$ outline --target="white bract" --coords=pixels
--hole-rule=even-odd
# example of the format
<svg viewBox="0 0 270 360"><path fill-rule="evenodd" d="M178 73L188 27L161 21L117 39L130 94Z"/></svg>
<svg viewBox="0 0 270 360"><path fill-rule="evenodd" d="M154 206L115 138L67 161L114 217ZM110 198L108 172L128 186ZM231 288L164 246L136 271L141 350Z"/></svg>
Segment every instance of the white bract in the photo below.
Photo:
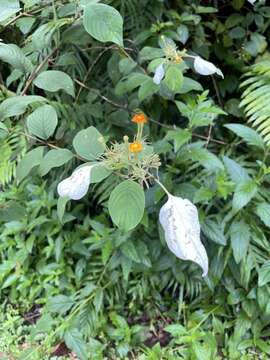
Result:
<svg viewBox="0 0 270 360"><path fill-rule="evenodd" d="M154 74L153 81L156 85L159 85L163 78L164 78L165 74L165 73L164 69L163 64L160 64L156 69Z"/></svg>
<svg viewBox="0 0 270 360"><path fill-rule="evenodd" d="M91 175L91 171L94 166L93 164L89 165L83 166L77 169L73 172L71 176L61 181L58 185L57 190L60 197L62 197L66 196L73 200L78 200L85 196L88 190L90 183Z"/></svg>
<svg viewBox="0 0 270 360"><path fill-rule="evenodd" d="M246 0L253 5L255 5L253 4L257 1L255 0Z"/></svg>
<svg viewBox="0 0 270 360"><path fill-rule="evenodd" d="M179 258L185 260L190 260L198 264L203 270L202 276L206 276L208 272L208 257L205 249L200 239L200 226L198 216L198 212L196 206L186 199L184 199L168 194L168 201L163 206L160 211L159 220L165 232L165 240L170 250Z"/></svg>
<svg viewBox="0 0 270 360"><path fill-rule="evenodd" d="M195 56L194 59L194 68L196 72L202 75L211 75L216 73L217 74L224 78L222 71L218 68L212 63L203 59L199 56Z"/></svg>

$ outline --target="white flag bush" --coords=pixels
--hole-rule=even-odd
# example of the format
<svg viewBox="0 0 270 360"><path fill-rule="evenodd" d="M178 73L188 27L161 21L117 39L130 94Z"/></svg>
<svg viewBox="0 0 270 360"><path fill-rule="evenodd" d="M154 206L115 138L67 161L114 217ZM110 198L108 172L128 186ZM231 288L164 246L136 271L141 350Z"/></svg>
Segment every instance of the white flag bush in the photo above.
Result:
<svg viewBox="0 0 270 360"><path fill-rule="evenodd" d="M160 64L156 69L154 74L153 81L156 85L159 85L163 78L164 78L165 74L165 72L163 64Z"/></svg>
<svg viewBox="0 0 270 360"><path fill-rule="evenodd" d="M73 172L71 176L61 181L58 185L57 190L60 197L62 197L66 196L73 200L78 200L80 199L86 195L90 184L91 178L91 171L94 166L95 165L87 165L77 169Z"/></svg>
<svg viewBox="0 0 270 360"><path fill-rule="evenodd" d="M218 68L212 63L208 61L205 60L199 56L195 56L194 59L194 68L196 72L202 75L211 75L216 74L224 78L222 71Z"/></svg>
<svg viewBox="0 0 270 360"><path fill-rule="evenodd" d="M203 270L202 276L206 276L208 272L208 257L205 249L200 239L200 226L198 216L198 212L196 206L186 199L168 194L168 200L161 209L159 215L159 220L165 232L165 240L170 250L179 258L183 260L190 260L198 264Z"/></svg>

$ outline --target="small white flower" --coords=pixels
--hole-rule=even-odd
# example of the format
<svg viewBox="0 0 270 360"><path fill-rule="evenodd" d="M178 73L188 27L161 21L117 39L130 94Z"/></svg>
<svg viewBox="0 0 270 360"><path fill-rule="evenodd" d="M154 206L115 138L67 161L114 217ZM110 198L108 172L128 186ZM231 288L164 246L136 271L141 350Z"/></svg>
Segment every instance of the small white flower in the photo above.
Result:
<svg viewBox="0 0 270 360"><path fill-rule="evenodd" d="M164 69L163 64L161 64L156 68L155 73L153 78L153 82L157 85L159 85L163 78L164 78L165 74L165 73Z"/></svg>
<svg viewBox="0 0 270 360"><path fill-rule="evenodd" d="M71 176L61 181L58 185L57 190L60 197L62 197L66 196L73 200L78 200L85 196L88 190L90 183L91 175L91 171L94 166L93 164L89 165L83 166L77 169L73 172Z"/></svg>
<svg viewBox="0 0 270 360"><path fill-rule="evenodd" d="M218 68L212 63L203 59L199 56L195 56L194 64L194 68L196 72L202 75L211 75L216 73L217 74L224 78L222 71Z"/></svg>
<svg viewBox="0 0 270 360"><path fill-rule="evenodd" d="M168 194L168 201L163 206L160 211L159 220L165 232L165 240L170 250L179 258L185 260L190 260L198 264L203 270L202 276L206 276L208 272L208 259L206 251L200 239L200 226L198 216L198 212L196 206L186 199Z"/></svg>

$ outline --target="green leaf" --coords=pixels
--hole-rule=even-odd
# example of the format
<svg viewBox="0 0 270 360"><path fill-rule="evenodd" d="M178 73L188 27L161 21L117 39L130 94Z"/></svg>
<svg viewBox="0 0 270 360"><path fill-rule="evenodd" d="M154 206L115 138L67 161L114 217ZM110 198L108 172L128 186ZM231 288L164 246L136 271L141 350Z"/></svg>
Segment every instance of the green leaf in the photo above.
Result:
<svg viewBox="0 0 270 360"><path fill-rule="evenodd" d="M104 294L104 292L102 288L100 287L98 288L97 288L95 296L93 302L94 308L95 306L95 311L98 312L100 311L103 304Z"/></svg>
<svg viewBox="0 0 270 360"><path fill-rule="evenodd" d="M90 183L96 183L100 182L109 176L112 172L111 170L106 169L104 165L100 164L101 165L97 164L92 168L91 175L91 179Z"/></svg>
<svg viewBox="0 0 270 360"><path fill-rule="evenodd" d="M191 159L193 161L198 162L207 169L212 170L214 171L219 169L223 169L223 165L222 163L217 156L212 153L206 149L204 148L198 148L191 145L192 146L187 146L187 150L186 148L187 153L187 157Z"/></svg>
<svg viewBox="0 0 270 360"><path fill-rule="evenodd" d="M231 180L236 183L243 182L250 180L250 178L247 172L243 167L233 160L226 156L224 156L223 159L224 164L227 171L230 176Z"/></svg>
<svg viewBox="0 0 270 360"><path fill-rule="evenodd" d="M34 50L39 50L39 51L43 50L52 46L52 40L56 31L62 27L67 24L71 24L72 20L71 18L63 18L57 20L55 19L39 26L37 28L34 32L31 37L32 42L31 45L33 46Z"/></svg>
<svg viewBox="0 0 270 360"><path fill-rule="evenodd" d="M97 158L104 152L105 148L105 144L101 141L103 137L102 136L100 132L95 128L95 127L91 126L86 129L79 131L76 135L73 140L73 146L77 154L82 157L88 160L94 160Z"/></svg>
<svg viewBox="0 0 270 360"><path fill-rule="evenodd" d="M20 5L19 0L1 0L0 3L0 22L2 22L6 20L13 15L15 15L20 9Z"/></svg>
<svg viewBox="0 0 270 360"><path fill-rule="evenodd" d="M168 88L173 92L175 93L175 92L179 91L183 83L183 75L181 71L178 66L174 65L170 65L166 72L165 77L165 78L163 81Z"/></svg>
<svg viewBox="0 0 270 360"><path fill-rule="evenodd" d="M202 229L202 231L206 237L217 244L225 246L227 242L224 232L221 225L215 221L210 219L206 219L201 225Z"/></svg>
<svg viewBox="0 0 270 360"><path fill-rule="evenodd" d="M4 282L1 288L4 289L8 287L9 287L16 282L19 277L19 274L15 273L10 275L9 275Z"/></svg>
<svg viewBox="0 0 270 360"><path fill-rule="evenodd" d="M73 158L73 154L70 150L66 149L53 149L49 151L48 151L42 160L40 164L39 172L41 176L43 176L47 174L52 168L59 167L63 165Z"/></svg>
<svg viewBox="0 0 270 360"><path fill-rule="evenodd" d="M24 113L25 112L28 105L39 102L45 102L48 100L40 96L31 95L27 96L14 96L7 99L2 102L0 106L0 120L3 120L7 118L20 115Z"/></svg>
<svg viewBox="0 0 270 360"><path fill-rule="evenodd" d="M66 206L67 202L71 199L67 196L62 196L64 197L59 197L57 203L57 214L60 222L62 223L65 211Z"/></svg>
<svg viewBox="0 0 270 360"><path fill-rule="evenodd" d="M81 360L88 360L89 358L88 354L87 345L84 341L82 335L81 331L80 331L76 328L75 328L65 332L64 336L64 340L68 348L74 352L78 357Z"/></svg>
<svg viewBox="0 0 270 360"><path fill-rule="evenodd" d="M43 105L35 110L33 113L28 116L27 121L27 126L30 133L31 134L36 136L39 138L46 140L51 136L52 136L56 128L58 122L56 109L50 105Z"/></svg>
<svg viewBox="0 0 270 360"><path fill-rule="evenodd" d="M35 335L41 333L49 333L52 329L53 325L55 322L51 315L47 313L46 315L46 313L40 317L32 329L31 334L31 335L34 334Z"/></svg>
<svg viewBox="0 0 270 360"><path fill-rule="evenodd" d="M263 286L270 282L270 260L268 260L264 262L264 263L260 268L258 274L259 275L258 279L258 283L259 287Z"/></svg>
<svg viewBox="0 0 270 360"><path fill-rule="evenodd" d="M135 182L130 180L126 180L119 184L112 192L110 196L108 206L110 215L114 223L122 230L126 232L134 228L138 225L141 220L143 216L145 205L145 201L144 192L141 186Z"/></svg>
<svg viewBox="0 0 270 360"><path fill-rule="evenodd" d="M63 314L65 313L73 306L74 302L73 298L65 295L59 295L49 298L47 305L48 311L54 313Z"/></svg>
<svg viewBox="0 0 270 360"><path fill-rule="evenodd" d="M133 263L131 259L126 257L127 256L121 256L121 266L123 274L123 277L125 281L127 281L131 272L132 267L132 263Z"/></svg>
<svg viewBox="0 0 270 360"><path fill-rule="evenodd" d="M9 201L2 204L1 203L0 210L0 221L6 222L13 221L21 220L25 215L26 214L26 210L25 206L20 205L18 202L14 201Z"/></svg>
<svg viewBox="0 0 270 360"><path fill-rule="evenodd" d="M242 220L241 221L237 221L233 222L230 228L231 246L232 248L235 261L238 264L242 259L246 257L250 239L250 229L248 224Z"/></svg>
<svg viewBox="0 0 270 360"><path fill-rule="evenodd" d="M120 59L119 66L119 71L124 75L128 75L137 65L137 63L133 60L130 58L125 58L121 60Z"/></svg>
<svg viewBox="0 0 270 360"><path fill-rule="evenodd" d="M23 52L19 47L14 44L6 44L0 43L0 60L6 62L16 69L20 70L23 72L31 72L33 66L30 60L25 56Z"/></svg>
<svg viewBox="0 0 270 360"><path fill-rule="evenodd" d="M205 187L200 187L196 192L194 196L193 201L194 204L199 203L209 203L209 201L213 198L215 193L212 189Z"/></svg>
<svg viewBox="0 0 270 360"><path fill-rule="evenodd" d="M125 241L121 246L120 248L122 253L128 258L133 261L138 263L142 262L140 260L140 257L133 242L131 241Z"/></svg>
<svg viewBox="0 0 270 360"><path fill-rule="evenodd" d="M249 42L248 40L244 46L244 50L248 52L251 55L255 57L259 54L263 52L266 48L268 43L267 42L265 36L261 35L263 34L255 33L251 33Z"/></svg>
<svg viewBox="0 0 270 360"><path fill-rule="evenodd" d="M9 133L9 131L5 124L4 124L0 122L0 140L6 138Z"/></svg>
<svg viewBox="0 0 270 360"><path fill-rule="evenodd" d="M40 164L43 157L44 148L46 148L44 146L40 146L36 148L35 148L27 153L19 162L17 166L16 173L16 177L19 182L23 180L30 172L32 169Z"/></svg>
<svg viewBox="0 0 270 360"><path fill-rule="evenodd" d="M130 92L141 85L145 82L151 80L153 83L152 78L144 74L138 72L134 72L129 75L129 76L122 79L118 83L116 86L115 90L115 94L118 96L122 96L124 94L128 92Z"/></svg>
<svg viewBox="0 0 270 360"><path fill-rule="evenodd" d="M43 72L39 74L33 82L35 86L44 90L52 92L56 92L62 89L63 90L70 95L74 97L75 95L73 82L70 76L64 72L56 70L49 70Z"/></svg>
<svg viewBox="0 0 270 360"><path fill-rule="evenodd" d="M158 48L150 47L146 46L140 51L139 56L140 54L140 59L142 62L145 61L154 59L158 58L162 58L164 56L164 52L162 49Z"/></svg>
<svg viewBox="0 0 270 360"><path fill-rule="evenodd" d="M91 3L85 7L83 19L83 23L86 30L93 38L102 42L112 42L120 46L123 46L123 21L122 17L118 11L114 8L108 5Z"/></svg>
<svg viewBox="0 0 270 360"><path fill-rule="evenodd" d="M183 325L179 324L170 324L172 325L168 325L163 329L167 332L170 333L173 337L177 337L182 335L186 335L187 331L185 327Z"/></svg>
<svg viewBox="0 0 270 360"><path fill-rule="evenodd" d="M184 94L193 90L198 91L203 91L203 88L200 83L190 78L184 76L183 78L183 82L180 89L178 89L177 93Z"/></svg>
<svg viewBox="0 0 270 360"><path fill-rule="evenodd" d="M191 138L191 134L189 130L187 129L178 129L174 130L169 130L165 138L168 140L173 140L174 142L174 152L177 152L181 146L188 142Z"/></svg>
<svg viewBox="0 0 270 360"><path fill-rule="evenodd" d="M254 197L257 192L258 188L256 183L252 180L248 180L248 181L241 182L237 184L234 195L233 199L232 206L234 210L238 211L241 209L250 202L250 200Z"/></svg>
<svg viewBox="0 0 270 360"><path fill-rule="evenodd" d="M154 83L152 78L149 77L146 81L143 82L139 89L138 93L138 97L140 101L141 102L146 99L146 98L151 96L157 92L158 92L159 88L159 86Z"/></svg>
<svg viewBox="0 0 270 360"><path fill-rule="evenodd" d="M16 25L25 36L31 29L36 20L36 18L34 17L22 17L16 21Z"/></svg>
<svg viewBox="0 0 270 360"><path fill-rule="evenodd" d="M177 29L177 33L179 37L179 41L183 44L185 44L187 41L189 37L189 30L187 26L183 24L182 24L180 25L179 25Z"/></svg>
<svg viewBox="0 0 270 360"><path fill-rule="evenodd" d="M267 227L270 227L270 204L269 204L265 202L263 203L261 203L257 206L255 211L256 213Z"/></svg>
<svg viewBox="0 0 270 360"><path fill-rule="evenodd" d="M262 149L264 149L264 142L262 137L254 130L246 126L239 124L226 124L224 126L232 131L237 135L245 140L248 144L256 146Z"/></svg>

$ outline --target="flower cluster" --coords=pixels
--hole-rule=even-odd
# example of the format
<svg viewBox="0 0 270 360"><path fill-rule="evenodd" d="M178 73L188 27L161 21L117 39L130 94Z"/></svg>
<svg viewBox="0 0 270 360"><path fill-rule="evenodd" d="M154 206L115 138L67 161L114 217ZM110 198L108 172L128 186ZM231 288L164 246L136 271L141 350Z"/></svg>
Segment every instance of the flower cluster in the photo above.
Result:
<svg viewBox="0 0 270 360"><path fill-rule="evenodd" d="M193 60L193 65L195 72L196 72L202 75L210 75L217 74L223 78L223 74L221 70L212 63L203 59L200 56L187 54L185 49L181 51L178 50L173 40L165 38L166 37L162 36L162 48L164 52L165 58L163 58L161 63L156 67L153 79L153 82L158 85L159 85L165 76L166 70L167 65L171 63L178 64L182 62L184 58L189 58Z"/></svg>
<svg viewBox="0 0 270 360"><path fill-rule="evenodd" d="M123 142L115 142L108 146L103 142L105 141L103 137L99 140L105 144L105 150L98 162L92 163L88 163L75 169L71 176L61 181L58 185L58 192L59 196L68 198L74 200L79 200L87 194L89 186L91 182L91 175L94 167L103 166L117 175L122 178L129 178L144 183L148 186L148 182L152 177L153 170L158 171L160 164L160 160L158 155L153 153L152 147L148 145L143 137L143 131L144 125L148 122L148 118L143 112L136 112L130 121L137 125L137 132L132 142L129 142L129 138L126 134L123 138Z"/></svg>

